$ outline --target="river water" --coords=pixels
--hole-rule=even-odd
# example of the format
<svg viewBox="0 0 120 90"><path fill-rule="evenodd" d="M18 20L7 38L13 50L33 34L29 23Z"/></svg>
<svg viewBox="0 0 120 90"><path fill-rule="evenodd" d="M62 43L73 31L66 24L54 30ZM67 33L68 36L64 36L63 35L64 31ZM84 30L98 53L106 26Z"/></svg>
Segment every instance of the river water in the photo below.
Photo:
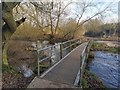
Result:
<svg viewBox="0 0 120 90"><path fill-rule="evenodd" d="M106 52L101 51L97 51L93 54L95 55L94 60L92 60L92 61L89 65L89 70L97 75L101 80L106 87L111 88L118 88L119 86L119 79L120 73L118 67L119 69L119 65L120 59L119 60L120 56L120 55Z"/></svg>

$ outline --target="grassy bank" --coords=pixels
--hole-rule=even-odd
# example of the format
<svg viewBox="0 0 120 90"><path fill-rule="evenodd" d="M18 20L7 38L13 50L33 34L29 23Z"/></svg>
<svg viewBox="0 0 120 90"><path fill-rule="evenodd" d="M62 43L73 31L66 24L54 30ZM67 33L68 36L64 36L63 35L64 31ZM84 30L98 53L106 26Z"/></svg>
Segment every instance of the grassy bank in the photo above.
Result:
<svg viewBox="0 0 120 90"><path fill-rule="evenodd" d="M103 43L92 42L94 43L92 45L90 51L105 51L113 53L120 53L120 52L118 52L120 49L120 47L111 47Z"/></svg>
<svg viewBox="0 0 120 90"><path fill-rule="evenodd" d="M92 88L93 89L98 88L102 88L104 90L108 89L103 85L102 81L97 77L97 76L86 69L84 71L84 75L82 80L82 84L83 88Z"/></svg>

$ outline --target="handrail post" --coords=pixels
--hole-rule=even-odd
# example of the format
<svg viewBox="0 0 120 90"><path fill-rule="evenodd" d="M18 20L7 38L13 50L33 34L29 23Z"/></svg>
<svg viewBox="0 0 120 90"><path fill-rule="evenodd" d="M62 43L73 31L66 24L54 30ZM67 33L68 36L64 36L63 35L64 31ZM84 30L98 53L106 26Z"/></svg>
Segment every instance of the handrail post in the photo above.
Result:
<svg viewBox="0 0 120 90"><path fill-rule="evenodd" d="M40 71L39 60L39 50L38 52L38 77L40 75Z"/></svg>
<svg viewBox="0 0 120 90"><path fill-rule="evenodd" d="M60 59L62 59L63 53L62 51L63 47L62 48L62 43L60 43Z"/></svg>
<svg viewBox="0 0 120 90"><path fill-rule="evenodd" d="M78 38L75 44L75 48L76 47L79 45L79 41Z"/></svg>
<svg viewBox="0 0 120 90"><path fill-rule="evenodd" d="M83 43L82 42L81 38L80 40L79 38L79 44Z"/></svg>
<svg viewBox="0 0 120 90"><path fill-rule="evenodd" d="M38 78L40 74L40 70L39 61L39 39L36 44L37 48L37 52L38 56L37 61L38 59Z"/></svg>
<svg viewBox="0 0 120 90"><path fill-rule="evenodd" d="M52 64L52 46L50 49L50 67Z"/></svg>
<svg viewBox="0 0 120 90"><path fill-rule="evenodd" d="M80 81L79 79L80 83L80 87L82 88L81 81L82 83L82 55L80 55L80 75L79 73L80 77Z"/></svg>
<svg viewBox="0 0 120 90"><path fill-rule="evenodd" d="M71 51L72 50L72 46L70 45L72 45L72 41L69 42L70 50Z"/></svg>
<svg viewBox="0 0 120 90"><path fill-rule="evenodd" d="M91 42L88 42L85 48L85 50L83 54L81 55L80 56L80 86L82 89L82 81L84 73L84 66L86 58L88 58L89 48L90 50L89 43ZM85 57L85 58L84 59L84 57ZM82 64L83 64L83 65L82 66Z"/></svg>

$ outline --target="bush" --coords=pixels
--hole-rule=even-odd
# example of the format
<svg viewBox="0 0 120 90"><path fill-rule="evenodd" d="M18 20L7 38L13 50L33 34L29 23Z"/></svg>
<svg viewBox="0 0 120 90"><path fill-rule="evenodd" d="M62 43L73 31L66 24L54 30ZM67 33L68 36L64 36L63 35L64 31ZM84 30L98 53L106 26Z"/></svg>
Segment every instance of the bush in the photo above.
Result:
<svg viewBox="0 0 120 90"><path fill-rule="evenodd" d="M29 40L35 41L39 40L38 39L43 37L43 33L38 29L40 28L34 27L31 25L27 23L24 24L18 27L16 31L12 36L11 38L14 40L24 40L31 41Z"/></svg>

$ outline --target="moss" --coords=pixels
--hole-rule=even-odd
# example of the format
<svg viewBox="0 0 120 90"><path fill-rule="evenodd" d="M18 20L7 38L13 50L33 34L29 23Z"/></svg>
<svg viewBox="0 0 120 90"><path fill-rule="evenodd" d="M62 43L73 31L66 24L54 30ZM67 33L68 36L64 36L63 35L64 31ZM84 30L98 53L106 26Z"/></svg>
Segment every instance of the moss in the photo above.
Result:
<svg viewBox="0 0 120 90"><path fill-rule="evenodd" d="M108 49L109 52L116 53L118 52L117 48L113 47L112 47Z"/></svg>
<svg viewBox="0 0 120 90"><path fill-rule="evenodd" d="M2 55L2 60L5 65L9 65L8 64L7 56L6 49L4 49Z"/></svg>

